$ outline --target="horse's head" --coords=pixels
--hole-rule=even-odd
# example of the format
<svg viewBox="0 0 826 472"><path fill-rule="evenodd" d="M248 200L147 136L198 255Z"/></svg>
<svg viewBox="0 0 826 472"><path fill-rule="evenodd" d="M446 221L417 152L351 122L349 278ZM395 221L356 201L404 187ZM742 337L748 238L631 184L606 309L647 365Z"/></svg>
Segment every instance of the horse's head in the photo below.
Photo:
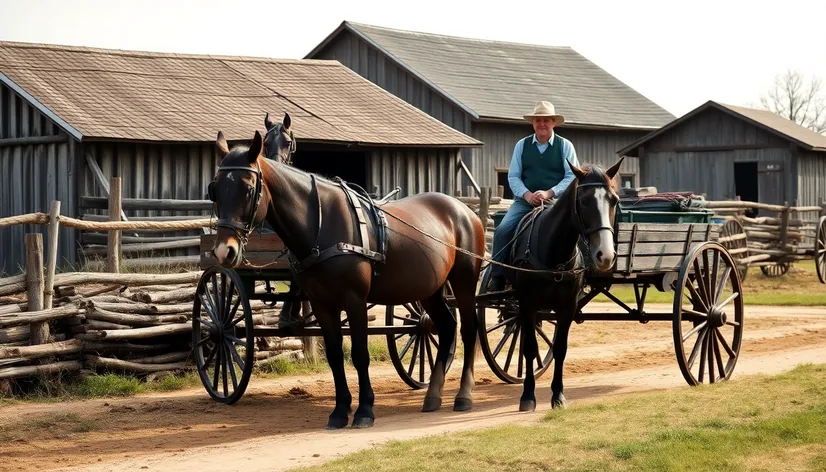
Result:
<svg viewBox="0 0 826 472"><path fill-rule="evenodd" d="M219 167L213 180L208 186L208 198L216 204L217 231L213 252L219 264L230 269L236 267L241 263L243 247L249 235L257 225L261 224L265 218L269 199L263 180L261 164L258 160L263 151L263 140L260 133L256 131L250 147L236 146L230 151L223 134L219 131L216 143Z"/></svg>
<svg viewBox="0 0 826 472"><path fill-rule="evenodd" d="M616 206L619 201L613 180L624 158L623 157L605 172L596 165L587 170L571 165L572 170L576 179L575 187L574 222L587 243L592 262L597 271L609 271L615 260L614 229Z"/></svg>
<svg viewBox="0 0 826 472"><path fill-rule="evenodd" d="M264 121L267 130L264 139L264 156L282 163L290 163L292 153L296 152L296 144L291 129L290 131L291 119L288 113L286 113L281 123L273 123L269 118L268 112Z"/></svg>

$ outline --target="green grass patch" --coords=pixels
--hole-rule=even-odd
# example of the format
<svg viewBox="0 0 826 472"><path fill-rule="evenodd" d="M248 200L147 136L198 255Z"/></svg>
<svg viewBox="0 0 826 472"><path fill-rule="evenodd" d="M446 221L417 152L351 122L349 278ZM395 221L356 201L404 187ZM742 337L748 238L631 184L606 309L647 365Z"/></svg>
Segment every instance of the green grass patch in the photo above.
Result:
<svg viewBox="0 0 826 472"><path fill-rule="evenodd" d="M329 463L299 470L312 471L369 470L377 471L398 470L420 471L463 470L530 470L671 471L822 470L826 462L826 365L806 365L776 377L752 376L716 385L602 399L575 404L565 411L550 411L540 423L521 425L516 424L464 433L433 436L410 441L396 441L374 449L356 453ZM519 400L515 395L513 401L515 411Z"/></svg>

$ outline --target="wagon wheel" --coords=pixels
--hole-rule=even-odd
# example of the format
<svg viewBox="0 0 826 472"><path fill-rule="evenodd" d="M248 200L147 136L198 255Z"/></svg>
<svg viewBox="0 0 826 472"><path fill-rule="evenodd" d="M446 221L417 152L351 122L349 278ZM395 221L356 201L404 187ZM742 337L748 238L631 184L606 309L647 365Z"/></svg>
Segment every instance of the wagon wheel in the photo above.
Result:
<svg viewBox="0 0 826 472"><path fill-rule="evenodd" d="M790 267L790 262L779 262L779 263L767 265L764 265L760 267L762 273L767 277L773 278L778 277L785 275Z"/></svg>
<svg viewBox="0 0 826 472"><path fill-rule="evenodd" d="M749 257L748 244L744 227L737 219L728 219L722 226L719 238L733 238L732 240L722 242L723 246L727 249L737 265L737 270L740 277L741 281L745 280L748 270L748 264L741 264L741 260Z"/></svg>
<svg viewBox="0 0 826 472"><path fill-rule="evenodd" d="M490 368L497 377L507 383L518 384L523 382L525 375L525 369L522 345L521 326L518 309L514 300L490 300L486 302L477 302L477 316L479 324L479 340L481 349ZM549 337L546 331L549 324L554 326L554 338L556 331L556 322L539 320L536 331L539 354L534 372L535 379L541 377L549 367L553 357L553 337ZM491 271L487 269L482 279L479 295L485 294ZM488 308L486 304L495 303L495 307ZM493 315L492 310L498 310L498 315Z"/></svg>
<svg viewBox="0 0 826 472"><path fill-rule="evenodd" d="M194 302L192 323L193 345L193 356L202 382L210 396L221 403L232 404L238 401L244 393L252 373L254 362L254 343L252 313L249 302L243 291L243 282L236 271L214 266L205 270L198 284ZM241 329L243 334L241 337L236 336Z"/></svg>
<svg viewBox="0 0 826 472"><path fill-rule="evenodd" d="M719 243L709 241L693 246L680 270L675 292L674 307L673 334L677 361L684 377L690 385L698 385L705 382L714 383L730 378L738 358L742 339L744 308L741 280L737 276L733 259Z"/></svg>
<svg viewBox="0 0 826 472"><path fill-rule="evenodd" d="M826 283L826 216L819 218L817 236L815 243L815 257L816 269L819 281L822 283Z"/></svg>
<svg viewBox="0 0 826 472"><path fill-rule="evenodd" d="M387 334L388 350L393 364L402 380L413 389L422 389L428 387L431 374L434 368L439 342L437 330L433 321L423 308L420 302L415 302L402 305L404 313L397 313L395 305L387 305L386 310L386 326L411 326L411 331L401 334ZM454 341L450 348L445 371L449 370L454 357L457 336L455 332Z"/></svg>

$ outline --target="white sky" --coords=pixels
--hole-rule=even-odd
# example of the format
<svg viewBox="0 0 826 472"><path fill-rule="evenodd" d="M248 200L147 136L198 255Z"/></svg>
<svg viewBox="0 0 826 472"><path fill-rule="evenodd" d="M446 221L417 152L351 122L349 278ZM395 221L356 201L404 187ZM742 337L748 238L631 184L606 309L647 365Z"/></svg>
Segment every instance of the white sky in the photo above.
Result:
<svg viewBox="0 0 826 472"><path fill-rule="evenodd" d="M569 46L678 117L710 99L737 105L757 105L760 93L772 84L774 75L790 67L826 78L826 0L790 0L770 2L725 0L680 2L623 0L609 1L453 1L418 0L394 4L377 1L328 1L292 0L249 1L113 0L0 0L0 40L50 43L151 51L301 58L345 20L395 28L495 40Z"/></svg>

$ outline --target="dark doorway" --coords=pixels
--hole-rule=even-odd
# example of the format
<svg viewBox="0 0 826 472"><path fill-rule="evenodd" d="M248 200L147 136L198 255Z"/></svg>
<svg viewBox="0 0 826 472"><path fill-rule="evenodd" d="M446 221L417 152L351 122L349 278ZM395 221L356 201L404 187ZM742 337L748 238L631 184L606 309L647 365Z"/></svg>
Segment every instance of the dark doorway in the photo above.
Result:
<svg viewBox="0 0 826 472"><path fill-rule="evenodd" d="M504 192L502 198L507 199L513 199L513 194L508 182L508 170L501 171L501 170L497 172L497 186L504 186Z"/></svg>
<svg viewBox="0 0 826 472"><path fill-rule="evenodd" d="M338 177L348 182L357 184L369 192L372 190L366 188L367 160L365 152L318 151L310 150L297 150L293 156L293 165L297 168L329 178Z"/></svg>
<svg viewBox="0 0 826 472"><path fill-rule="evenodd" d="M759 202L758 173L758 162L736 162L734 165L735 193L739 198L744 201ZM757 210L752 209L746 211L746 216L753 217L757 215Z"/></svg>

